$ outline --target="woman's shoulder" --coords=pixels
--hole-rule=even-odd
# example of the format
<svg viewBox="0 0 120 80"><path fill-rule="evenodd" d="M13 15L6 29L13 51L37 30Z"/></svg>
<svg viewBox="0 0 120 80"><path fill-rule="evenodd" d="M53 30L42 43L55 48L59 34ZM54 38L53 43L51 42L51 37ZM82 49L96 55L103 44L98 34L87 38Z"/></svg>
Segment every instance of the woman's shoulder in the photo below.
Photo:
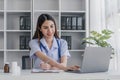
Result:
<svg viewBox="0 0 120 80"><path fill-rule="evenodd" d="M29 43L32 43L30 44L34 43L38 43L38 39L31 39Z"/></svg>
<svg viewBox="0 0 120 80"><path fill-rule="evenodd" d="M59 38L60 39L56 39L60 41L60 43L67 43L67 41L65 39Z"/></svg>

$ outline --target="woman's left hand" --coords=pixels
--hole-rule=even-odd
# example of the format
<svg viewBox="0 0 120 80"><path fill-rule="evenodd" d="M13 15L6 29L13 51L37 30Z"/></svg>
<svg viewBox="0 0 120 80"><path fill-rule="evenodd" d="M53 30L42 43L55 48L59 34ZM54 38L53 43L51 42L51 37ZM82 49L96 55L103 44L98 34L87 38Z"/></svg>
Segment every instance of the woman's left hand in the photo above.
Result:
<svg viewBox="0 0 120 80"><path fill-rule="evenodd" d="M80 68L80 66L74 65L76 66L71 66L67 68L68 72L70 70L79 70Z"/></svg>

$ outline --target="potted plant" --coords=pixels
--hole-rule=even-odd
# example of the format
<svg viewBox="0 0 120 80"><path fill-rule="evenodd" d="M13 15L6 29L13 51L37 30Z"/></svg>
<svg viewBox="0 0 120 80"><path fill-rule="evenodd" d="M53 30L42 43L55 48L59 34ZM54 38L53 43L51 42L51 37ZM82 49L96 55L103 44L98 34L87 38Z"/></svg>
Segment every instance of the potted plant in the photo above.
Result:
<svg viewBox="0 0 120 80"><path fill-rule="evenodd" d="M111 34L113 34L113 32L111 30L105 29L100 32L100 33L96 31L92 31L90 32L90 36L86 38L83 38L83 40L82 44L87 44L94 45L100 47L111 47L113 51L112 53L114 54L114 50L110 43L107 42L107 40L111 38Z"/></svg>

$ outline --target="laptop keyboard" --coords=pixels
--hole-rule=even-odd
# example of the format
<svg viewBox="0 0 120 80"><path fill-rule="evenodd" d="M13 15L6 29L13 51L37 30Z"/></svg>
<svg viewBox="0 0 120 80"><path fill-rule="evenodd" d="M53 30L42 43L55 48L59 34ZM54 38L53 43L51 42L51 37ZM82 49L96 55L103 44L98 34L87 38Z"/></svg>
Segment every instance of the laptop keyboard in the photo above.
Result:
<svg viewBox="0 0 120 80"><path fill-rule="evenodd" d="M80 73L80 70L68 70L65 72L76 73Z"/></svg>

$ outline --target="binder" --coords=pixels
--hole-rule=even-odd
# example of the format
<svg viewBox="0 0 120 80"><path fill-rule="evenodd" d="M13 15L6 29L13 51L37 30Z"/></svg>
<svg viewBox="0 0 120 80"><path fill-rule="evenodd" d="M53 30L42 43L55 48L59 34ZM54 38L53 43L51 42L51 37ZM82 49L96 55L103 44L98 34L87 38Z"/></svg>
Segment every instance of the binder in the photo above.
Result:
<svg viewBox="0 0 120 80"><path fill-rule="evenodd" d="M71 30L72 29L71 25L72 26L71 22L72 24L72 20L71 16L67 16L66 23L67 27L66 25L66 30Z"/></svg>
<svg viewBox="0 0 120 80"><path fill-rule="evenodd" d="M82 22L82 18L83 17L79 16L77 18L77 28L78 30L82 30L82 25L83 27Z"/></svg>
<svg viewBox="0 0 120 80"><path fill-rule="evenodd" d="M63 16L61 18L61 30L65 30L66 28L66 18L67 17Z"/></svg>
<svg viewBox="0 0 120 80"><path fill-rule="evenodd" d="M24 35L20 35L20 41L19 39L20 43L20 49L26 49L25 45L26 41L25 40L25 36Z"/></svg>
<svg viewBox="0 0 120 80"><path fill-rule="evenodd" d="M76 30L77 28L76 29L77 25L77 20L76 16L72 16L72 30Z"/></svg>

